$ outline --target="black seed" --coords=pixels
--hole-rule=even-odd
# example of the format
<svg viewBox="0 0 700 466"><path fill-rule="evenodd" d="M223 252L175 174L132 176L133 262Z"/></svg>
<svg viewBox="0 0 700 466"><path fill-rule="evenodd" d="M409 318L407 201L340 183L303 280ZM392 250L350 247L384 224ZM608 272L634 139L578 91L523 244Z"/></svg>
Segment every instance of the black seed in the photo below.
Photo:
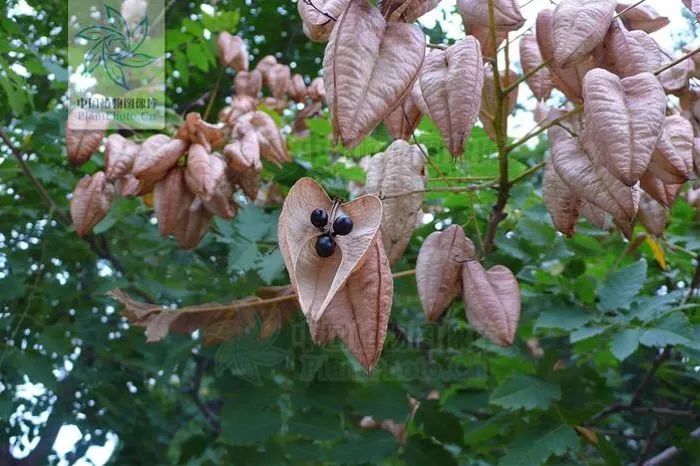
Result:
<svg viewBox="0 0 700 466"><path fill-rule="evenodd" d="M322 228L326 226L328 222L328 216L324 209L315 209L311 214L310 218L312 225L318 228Z"/></svg>
<svg viewBox="0 0 700 466"><path fill-rule="evenodd" d="M318 237L315 246L316 251L319 256L324 258L332 256L334 253L336 243L329 235L325 234Z"/></svg>
<svg viewBox="0 0 700 466"><path fill-rule="evenodd" d="M343 236L348 234L352 231L353 227L353 222L349 217L345 216L341 216L336 219L333 224L333 232L337 235Z"/></svg>

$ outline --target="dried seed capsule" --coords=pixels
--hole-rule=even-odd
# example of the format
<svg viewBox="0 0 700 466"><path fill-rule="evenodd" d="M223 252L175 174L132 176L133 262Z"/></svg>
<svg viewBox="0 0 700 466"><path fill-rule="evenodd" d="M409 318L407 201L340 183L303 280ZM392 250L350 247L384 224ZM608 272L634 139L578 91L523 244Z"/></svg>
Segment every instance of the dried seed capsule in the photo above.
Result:
<svg viewBox="0 0 700 466"><path fill-rule="evenodd" d="M315 247L316 251L319 256L324 258L332 256L334 253L336 245L334 240L329 235L325 234L318 237L316 241Z"/></svg>
<svg viewBox="0 0 700 466"><path fill-rule="evenodd" d="M311 214L310 218L312 225L318 228L322 228L326 226L328 222L328 216L325 210L321 209L315 209Z"/></svg>
<svg viewBox="0 0 700 466"><path fill-rule="evenodd" d="M336 219L333 224L333 231L335 235L339 235L343 236L347 235L352 231L353 227L353 223L349 216L341 216Z"/></svg>

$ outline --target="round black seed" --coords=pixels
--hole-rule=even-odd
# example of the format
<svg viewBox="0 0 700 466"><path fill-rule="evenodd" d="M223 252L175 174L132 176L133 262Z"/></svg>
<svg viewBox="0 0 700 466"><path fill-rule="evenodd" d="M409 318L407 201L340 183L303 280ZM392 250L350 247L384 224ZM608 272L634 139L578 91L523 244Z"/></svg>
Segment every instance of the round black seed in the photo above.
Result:
<svg viewBox="0 0 700 466"><path fill-rule="evenodd" d="M332 256L334 252L336 244L335 242L329 235L325 234L318 237L315 246L316 251L319 256L324 258Z"/></svg>
<svg viewBox="0 0 700 466"><path fill-rule="evenodd" d="M322 228L326 226L328 222L328 216L324 209L315 209L311 214L310 218L312 225L318 228Z"/></svg>
<svg viewBox="0 0 700 466"><path fill-rule="evenodd" d="M345 216L341 216L336 219L333 224L333 232L337 235L343 236L348 234L352 231L353 227L353 222L349 217Z"/></svg>

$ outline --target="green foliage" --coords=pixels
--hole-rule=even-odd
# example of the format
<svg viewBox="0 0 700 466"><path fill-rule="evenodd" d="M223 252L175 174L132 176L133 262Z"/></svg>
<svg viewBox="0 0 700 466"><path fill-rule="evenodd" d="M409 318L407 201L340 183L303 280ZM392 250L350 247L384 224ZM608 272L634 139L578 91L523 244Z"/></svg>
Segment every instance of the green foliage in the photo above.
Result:
<svg viewBox="0 0 700 466"><path fill-rule="evenodd" d="M655 417L621 410L593 423L594 415L613 404L629 402L662 348L673 344L673 354L641 394L640 407L661 405L698 413L700 318L697 300L683 302L696 265L689 256L700 253L700 227L690 206L679 198L662 245L669 267L661 268L646 245L634 249L617 233L602 232L583 222L571 240L556 233L542 204L540 172L515 185L486 265L503 264L515 272L522 287L523 313L514 347L499 348L479 338L467 322L459 299L440 322L425 323L413 277L396 278L391 331L377 370L367 376L337 342L320 349L312 343L302 315L297 315L270 339L258 338L259 324L240 338L215 346L203 346L201 334L172 336L157 344L146 344L143 329L130 326L105 292L120 287L137 297L174 307L232 300L254 295L261 286L289 283L276 243L279 205L260 207L247 203L233 221L217 220L201 245L192 253L178 249L174 240L161 238L152 222L152 211L139 200L119 200L88 242L77 237L46 204L4 145L0 161L0 372L0 452L63 424L75 424L83 434L68 461L78 460L91 445L104 445L108 432L119 437L111 464L237 465L318 464L451 465L628 464L636 461L641 449L624 436L646 437ZM62 213L67 211L69 194L80 177L102 167L101 154L76 171L67 165L62 142L66 112L61 103L67 80L65 32L51 33L67 16L65 2L31 2L44 16L7 16L8 5L0 6L0 31L11 40L0 41L0 105L11 110L3 115L2 130L26 157L28 166ZM252 45L253 62L271 52L309 78L316 76L324 46L305 40L292 2L221 0L209 16L198 3L173 2L167 16L168 104L177 115L208 91L220 72L214 42L204 34L238 30ZM316 178L335 196L349 198L348 182L362 182L365 176L356 161L386 148L390 139L383 128L349 153L331 144L328 117L308 121L309 138L288 137L294 162L281 168L266 166L262 177L285 191L302 175ZM460 223L475 242L483 235L496 195L492 188L472 192L430 192L426 197L426 222L415 232L405 256L393 268L395 272L413 269L422 240L437 228ZM475 128L463 158L453 162L433 125L425 118L415 136L430 154L430 187L446 186L439 175L490 179L498 175L495 146L481 128ZM686 450L676 464L691 464L694 451L689 435L697 421L665 417L654 451L676 444ZM534 148L522 147L511 155L511 178L545 159L544 138ZM403 425L402 442L384 429L360 429L364 416ZM587 426L597 434L597 445L576 436L575 426ZM22 79L9 66L20 60L30 75ZM212 116L224 105L227 91L214 104ZM226 72L220 89L230 88L233 76ZM435 40L443 34L438 26L429 33Z"/></svg>

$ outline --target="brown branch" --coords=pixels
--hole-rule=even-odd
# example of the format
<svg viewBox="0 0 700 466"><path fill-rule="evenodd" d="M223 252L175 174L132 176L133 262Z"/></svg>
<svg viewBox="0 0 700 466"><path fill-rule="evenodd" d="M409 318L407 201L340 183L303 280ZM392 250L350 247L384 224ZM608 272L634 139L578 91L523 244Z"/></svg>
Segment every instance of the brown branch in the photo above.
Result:
<svg viewBox="0 0 700 466"><path fill-rule="evenodd" d="M437 44L427 43L426 46L428 48L443 50L445 50L449 47L447 45L443 44Z"/></svg>
<svg viewBox="0 0 700 466"><path fill-rule="evenodd" d="M681 449L675 446L671 446L642 464L645 466L659 466L664 464L672 460L681 453ZM691 432L690 437L694 439L696 438L700 438L700 427Z"/></svg>
<svg viewBox="0 0 700 466"><path fill-rule="evenodd" d="M655 421L653 426L645 440L645 446L643 450L637 460L636 465L638 466L642 466L645 458L650 454L655 444L659 434L660 426L660 420L657 418Z"/></svg>
<svg viewBox="0 0 700 466"><path fill-rule="evenodd" d="M507 87L503 90L503 94L507 95L518 87L522 83L550 64L553 60L552 58L541 63L527 73L522 76L516 81L512 84Z"/></svg>
<svg viewBox="0 0 700 466"><path fill-rule="evenodd" d="M651 367L640 384L635 391L629 403L630 407L638 405L644 392L649 384L650 384L656 373L662 364L670 358L671 354L671 346L666 346L658 356L654 360Z"/></svg>
<svg viewBox="0 0 700 466"><path fill-rule="evenodd" d="M700 52L700 46L692 51L687 53L675 60L674 60L663 67L655 71L653 74L657 76L663 72L673 67Z"/></svg>

